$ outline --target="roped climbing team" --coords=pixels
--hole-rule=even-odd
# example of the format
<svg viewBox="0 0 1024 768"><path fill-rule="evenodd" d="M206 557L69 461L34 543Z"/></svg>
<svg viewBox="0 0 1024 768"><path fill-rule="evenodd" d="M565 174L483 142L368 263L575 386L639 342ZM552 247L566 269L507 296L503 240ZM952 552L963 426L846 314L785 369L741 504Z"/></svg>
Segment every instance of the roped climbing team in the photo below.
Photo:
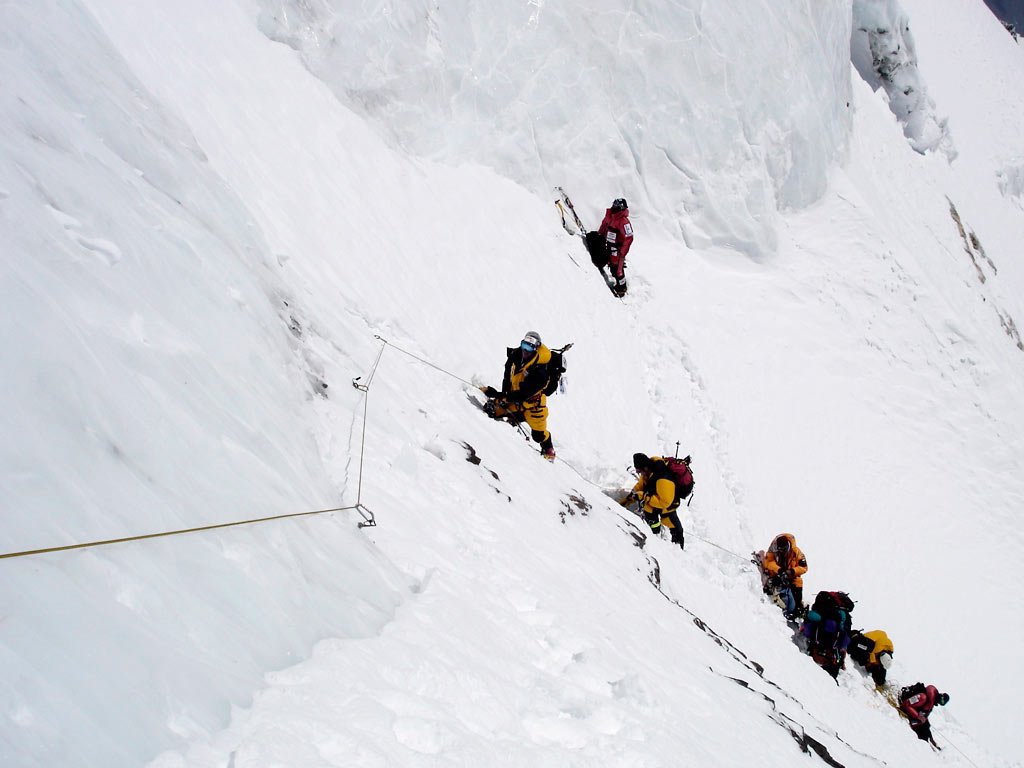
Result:
<svg viewBox="0 0 1024 768"><path fill-rule="evenodd" d="M763 590L779 604L787 620L797 627L807 653L835 679L844 667L847 654L868 672L878 687L884 686L895 648L886 632L853 630L851 613L855 602L843 591L820 591L809 608L803 601L803 576L808 570L807 560L791 533L777 534L766 551L755 553L754 562L761 568ZM488 401L483 408L491 417L515 424L526 422L545 459L554 460L555 453L547 422L548 410L546 393L552 380L552 353L536 331L527 331L517 347L508 348L501 389L482 387ZM637 511L656 535L666 529L672 542L683 548L685 544L683 527L677 513L681 502L691 495L694 485L689 456L679 459L635 453L632 461L639 480L623 499L623 505L637 504ZM626 201L618 197L609 208L598 232L587 233L585 240L595 265L603 271L608 266L612 291L619 296L626 294L625 259L634 238ZM936 746L927 719L935 705L944 706L951 698L931 685L917 683L900 689L896 705L918 737Z"/></svg>

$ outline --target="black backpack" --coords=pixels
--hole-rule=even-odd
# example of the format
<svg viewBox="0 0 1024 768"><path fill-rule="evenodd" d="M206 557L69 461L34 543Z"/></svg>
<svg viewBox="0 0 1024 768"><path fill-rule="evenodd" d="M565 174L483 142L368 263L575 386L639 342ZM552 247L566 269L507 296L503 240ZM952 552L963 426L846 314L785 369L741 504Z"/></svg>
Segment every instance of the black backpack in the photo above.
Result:
<svg viewBox="0 0 1024 768"><path fill-rule="evenodd" d="M838 591L822 591L817 594L812 608L823 616L831 614L839 610L848 613L853 610L855 604L849 596L844 592Z"/></svg>
<svg viewBox="0 0 1024 768"><path fill-rule="evenodd" d="M858 663L862 665L866 665L870 655L874 648L875 642L859 631L853 633L848 649L849 655Z"/></svg>
<svg viewBox="0 0 1024 768"><path fill-rule="evenodd" d="M548 372L548 381L542 393L549 396L554 394L558 389L561 378L566 369L566 363L564 353L572 347L574 343L570 343L559 349L552 349L550 362L547 364Z"/></svg>
<svg viewBox="0 0 1024 768"><path fill-rule="evenodd" d="M903 702L911 698L916 695L926 693L926 686L920 682L915 683L915 684L901 688L898 701Z"/></svg>
<svg viewBox="0 0 1024 768"><path fill-rule="evenodd" d="M600 235L598 231L590 231L585 236L585 244L594 266L601 270L609 263L609 257L607 245L605 239Z"/></svg>

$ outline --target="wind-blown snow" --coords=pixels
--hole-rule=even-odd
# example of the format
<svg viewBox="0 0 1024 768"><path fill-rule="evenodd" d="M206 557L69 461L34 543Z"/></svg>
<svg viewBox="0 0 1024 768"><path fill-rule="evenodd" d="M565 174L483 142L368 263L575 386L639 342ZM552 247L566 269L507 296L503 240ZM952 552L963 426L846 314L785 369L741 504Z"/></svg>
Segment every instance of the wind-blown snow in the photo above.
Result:
<svg viewBox="0 0 1024 768"><path fill-rule="evenodd" d="M363 503L380 527L359 530L355 511L101 548L2 560L0 760L4 765L725 765L789 766L802 752L843 765L1020 765L1024 747L1014 721L1022 668L1012 642L1024 628L1019 617L1024 356L1009 329L1022 322L1024 218L1010 172L1023 156L1021 50L979 2L949 0L940 16L924 0L903 0L928 90L956 139L957 159L912 150L886 101L850 65L850 4L785 2L657 7L445 4L362 5L339 23L333 4L38 2L0 5L0 234L3 250L2 531L4 552ZM852 666L835 683L795 649L777 609L765 602L746 556L781 530L793 531L811 560L806 590L845 588L856 598L855 625L886 630L896 642L896 682L933 681L953 697L933 718L943 753L936 758ZM497 384L506 347L531 328L553 346L574 340L566 393L551 398L551 428L561 461L549 466L513 429L487 420L467 400L464 379ZM631 482L625 467L633 451L672 452L677 439L694 460L698 491L685 513L687 551L652 538L600 491ZM547 187L564 182L591 227L613 195L629 197L637 231L624 303L610 297L577 243L560 229ZM349 384L367 380L381 349L374 333L445 370L386 347L366 395Z"/></svg>

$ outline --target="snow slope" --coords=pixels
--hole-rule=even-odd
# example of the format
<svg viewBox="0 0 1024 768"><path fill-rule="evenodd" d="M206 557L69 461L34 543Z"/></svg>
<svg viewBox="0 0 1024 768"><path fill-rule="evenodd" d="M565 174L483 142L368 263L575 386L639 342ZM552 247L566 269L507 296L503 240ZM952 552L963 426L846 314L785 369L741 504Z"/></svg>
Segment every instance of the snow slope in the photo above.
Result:
<svg viewBox="0 0 1024 768"><path fill-rule="evenodd" d="M739 15L688 5L585 13L535 2L488 15L460 5L365 6L341 28L330 4L13 2L0 7L0 66L5 74L0 135L0 220L4 243L3 535L5 551L364 503L380 527L357 530L355 511L110 547L3 560L1 757L5 765L137 765L267 765L789 765L802 752L843 765L1020 765L1024 745L1012 726L1021 667L1010 643L985 642L979 630L997 620L1008 638L1023 629L1011 606L1020 592L1022 353L1005 327L1024 316L1018 250L1024 219L1011 179L1020 147L1020 52L980 3L953 0L941 18L907 1L922 74L959 150L957 160L913 152L887 105L849 66L849 4L747 3ZM745 556L781 529L795 532L811 561L807 590L845 588L857 599L856 624L887 629L896 644L896 680L928 679L953 695L934 723L945 751L936 759L853 668L836 685L795 649L775 608L765 603ZM466 399L466 380L497 383L505 349L530 328L553 344L573 340L567 393L551 399L551 426L561 461L549 466L510 428L484 419ZM631 481L624 468L634 450L671 451L677 439L694 456L699 488L686 517L687 552L648 536L600 491ZM545 188L565 180L589 224L614 193L629 196L638 233L626 302L613 300L559 224ZM613 94L567 111L582 84L546 75L587 70ZM985 250L964 245L949 203ZM668 157L684 152L687 185ZM369 394L348 384L373 372Z"/></svg>

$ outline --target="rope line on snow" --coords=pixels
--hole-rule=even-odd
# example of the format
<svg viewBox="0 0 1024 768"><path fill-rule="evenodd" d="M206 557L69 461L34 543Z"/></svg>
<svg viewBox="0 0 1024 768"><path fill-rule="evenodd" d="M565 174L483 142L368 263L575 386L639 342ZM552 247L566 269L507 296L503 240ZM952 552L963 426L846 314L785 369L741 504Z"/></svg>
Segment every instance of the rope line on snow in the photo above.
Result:
<svg viewBox="0 0 1024 768"><path fill-rule="evenodd" d="M936 730L935 734L939 736L943 741L954 748L968 763L976 768L978 768L976 764L961 750L944 734Z"/></svg>
<svg viewBox="0 0 1024 768"><path fill-rule="evenodd" d="M309 511L282 514L209 525L79 543L4 553L0 554L0 559L8 559L117 544L227 528L277 520L325 514L332 512L355 510L363 517L363 521L358 524L359 528L376 526L374 513L362 504L361 498L368 406L368 391L386 346L382 345L365 384L358 383L361 376L353 380L353 386L364 393L364 403L363 422L360 446L359 467L356 504L352 505Z"/></svg>
<svg viewBox="0 0 1024 768"><path fill-rule="evenodd" d="M353 387L363 393L363 421L360 434L359 465L357 476L357 496L355 504L346 506L318 510L290 513L167 531L5 553L0 554L0 560L49 553L96 547L226 528L284 519L324 514L330 512L356 510L363 518L358 527L376 527L375 514L362 503L362 493L368 420L369 391L386 348L390 347L413 359L465 384L477 388L472 382L422 357L397 346L379 334L374 334L374 338L382 343L364 384L360 375L352 380ZM562 458L555 458L585 482L602 492L604 488ZM746 559L711 541L690 532L691 537L696 538L742 560ZM522 427L517 424L517 428L525 439L529 439Z"/></svg>
<svg viewBox="0 0 1024 768"><path fill-rule="evenodd" d="M596 482L582 474L578 469L571 464L560 457L556 456L556 461L561 462L587 483L598 489L603 491L603 487Z"/></svg>
<svg viewBox="0 0 1024 768"><path fill-rule="evenodd" d="M474 388L477 388L475 384L449 371L447 371L425 358L396 346L382 336L374 333L374 338L382 342L381 353L386 345L423 363L422 364L464 383ZM692 532L688 532L688 536L710 545L743 562L750 562L750 557L737 554L714 542L708 539L698 536ZM560 457L555 457L555 461L562 463L580 477L583 481L592 485L603 492L603 487L576 468ZM517 424L516 427L523 436L526 436L521 425ZM374 368L374 372L378 369L375 361ZM380 353L377 356L378 363L380 360ZM364 419L364 428L366 428L366 419ZM366 387L370 386L369 380ZM373 379L373 373L371 373L371 379Z"/></svg>
<svg viewBox="0 0 1024 768"><path fill-rule="evenodd" d="M357 480L357 494L356 507L364 519L357 527L376 527L375 514L362 504L361 500L367 424L368 424L368 416L369 390L388 342L379 336L375 335L382 343L365 384L359 384L360 376L352 380L353 387L362 392L364 397L363 421L361 431L359 466Z"/></svg>
<svg viewBox="0 0 1024 768"><path fill-rule="evenodd" d="M373 512L362 503L362 490L368 416L369 389L381 361L384 350L389 346L418 361L471 386L472 383L427 360L396 346L376 333L374 337L382 343L365 383L360 383L361 376L352 380L353 386L364 394L363 422L361 430L357 484L357 499L354 505L276 515L166 531L27 550L4 553L0 554L0 559L10 559L42 554L104 546L227 528L277 520L324 514L331 512L355 510L364 518L357 527L375 527L376 521Z"/></svg>
<svg viewBox="0 0 1024 768"><path fill-rule="evenodd" d="M686 535L691 536L720 550L746 563L750 563L750 556L745 557L734 552L708 539L704 538L697 534L690 532L686 532Z"/></svg>
<svg viewBox="0 0 1024 768"><path fill-rule="evenodd" d="M476 386L471 382L439 366L432 362L405 350L395 345L380 335L375 334L373 337L379 340L385 345L389 346L398 351L416 360L437 370L470 386Z"/></svg>
<svg viewBox="0 0 1024 768"><path fill-rule="evenodd" d="M381 351L388 346L414 359L472 387L477 388L472 382L445 369L431 361L407 351L395 345L382 336L375 334L374 337L383 343ZM733 552L714 542L693 533L687 534L722 551L744 562L749 562L749 558ZM587 477L574 466L559 456L555 460L565 465L585 482L603 492L603 487L593 480ZM517 423L516 428L525 436L522 426ZM362 390L362 385L355 385ZM373 370L376 371L376 362ZM370 386L368 381L366 387ZM371 381L373 375L371 371Z"/></svg>
<svg viewBox="0 0 1024 768"><path fill-rule="evenodd" d="M900 718L904 720L910 720L907 714L901 707L896 694L896 685L892 683L892 687L884 694L884 698L890 706L896 710ZM956 751L971 765L978 768L977 764L972 761L963 751L959 749L953 741L947 736L941 732L937 731L932 731L933 735L939 736L946 743Z"/></svg>
<svg viewBox="0 0 1024 768"><path fill-rule="evenodd" d="M14 558L63 551L81 549L156 538L172 536L264 522L282 519L316 515L339 511L357 509L356 505L343 507L283 514L258 518L155 533L146 534L103 540L0 554L0 559Z"/></svg>
<svg viewBox="0 0 1024 768"><path fill-rule="evenodd" d="M376 527L375 515L362 502L362 487L368 417L369 390L385 350L389 346L417 361L472 387L477 387L473 383L425 359L396 346L382 336L375 334L374 338L382 343L365 383L360 383L361 376L352 379L352 386L364 394L363 422L361 431L356 503L352 505L315 510L282 514L181 529L21 551L0 553L0 559L10 559L57 552L83 549L209 531L278 520L320 515L335 512L357 510L363 518L358 527ZM745 562L750 560L691 531L688 535ZM561 458L556 458L587 483L603 492L603 487L583 474L573 465ZM951 746L972 766L978 767L947 735L936 732L946 743ZM662 592L664 596L692 615L700 627L703 622L680 603ZM886 697L891 705L904 714L891 698ZM520 433L527 437L521 427L517 423Z"/></svg>

